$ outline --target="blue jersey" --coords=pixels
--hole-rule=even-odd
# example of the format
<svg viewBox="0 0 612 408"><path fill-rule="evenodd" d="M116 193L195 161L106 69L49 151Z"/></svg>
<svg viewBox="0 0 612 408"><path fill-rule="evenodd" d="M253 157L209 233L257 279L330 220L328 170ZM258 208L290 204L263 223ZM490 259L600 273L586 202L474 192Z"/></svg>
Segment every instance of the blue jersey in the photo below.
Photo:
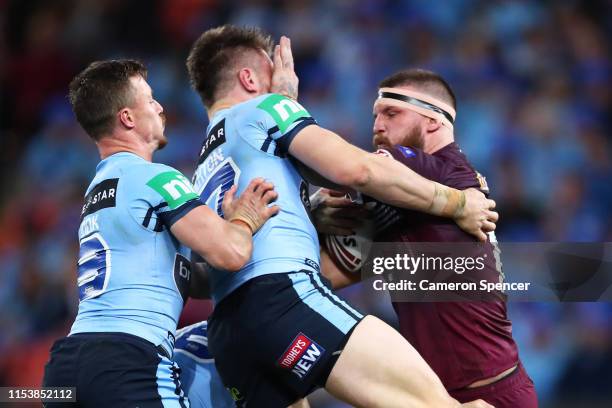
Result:
<svg viewBox="0 0 612 408"><path fill-rule="evenodd" d="M197 168L194 177L194 185L202 201L222 215L221 202L226 191L234 184L238 184L238 193L242 192L252 178L262 177L273 183L278 194L278 201L281 211L267 222L254 236L254 246L252 258L239 272L211 271L211 291L213 300L217 302L245 282L260 275L289 272L304 269L318 271L319 257L319 244L316 231L309 218L307 210L308 188L291 160L287 155L289 145L296 134L305 127L316 123L304 108L295 101L276 94L266 94L217 112L211 119L200 154Z"/></svg>
<svg viewBox="0 0 612 408"><path fill-rule="evenodd" d="M225 388L215 367L214 360L208 349L207 322L203 321L181 329L177 333L174 354L174 359L181 369L180 381L183 389L187 394L192 408L228 408L236 406L230 394Z"/></svg>
<svg viewBox="0 0 612 408"><path fill-rule="evenodd" d="M78 266L79 310L70 334L85 332L122 332L138 336L158 345L164 345L170 353L178 319L188 293L190 274L188 249L180 244L169 230L170 226L189 211L201 204L190 182L179 172L168 166L149 162L132 153L122 152L106 158L98 164L95 176L86 193L79 231L80 248Z"/></svg>

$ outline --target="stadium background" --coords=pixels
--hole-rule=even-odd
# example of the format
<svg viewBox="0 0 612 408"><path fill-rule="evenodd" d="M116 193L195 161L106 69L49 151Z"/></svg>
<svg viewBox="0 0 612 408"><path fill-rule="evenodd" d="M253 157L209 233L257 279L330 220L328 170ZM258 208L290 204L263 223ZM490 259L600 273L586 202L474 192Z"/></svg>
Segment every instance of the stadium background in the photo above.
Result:
<svg viewBox="0 0 612 408"><path fill-rule="evenodd" d="M0 1L0 271L0 385L39 385L50 342L66 333L78 306L75 286L76 234L82 195L99 159L94 146L75 122L66 97L68 80L93 60L120 56L141 58L149 68L149 81L168 115L167 134L171 143L154 159L176 166L190 176L206 123L206 114L188 83L184 63L190 44L204 29L225 23L257 25L273 33L276 39L283 33L291 37L300 83L300 100L319 122L367 149L371 134L371 105L378 80L402 67L426 67L444 74L458 95L457 139L472 161L488 179L502 216L498 228L500 241L612 241L612 173L610 129L612 1L496 1L477 0L425 1L272 1L168 0ZM523 361L534 380L544 407L612 406L612 304L600 303L513 303L510 310ZM345 293L357 302L392 319L382 300L362 298L351 288ZM209 303L191 304L184 321L190 321L209 312ZM343 406L320 398L314 401L314 407Z"/></svg>

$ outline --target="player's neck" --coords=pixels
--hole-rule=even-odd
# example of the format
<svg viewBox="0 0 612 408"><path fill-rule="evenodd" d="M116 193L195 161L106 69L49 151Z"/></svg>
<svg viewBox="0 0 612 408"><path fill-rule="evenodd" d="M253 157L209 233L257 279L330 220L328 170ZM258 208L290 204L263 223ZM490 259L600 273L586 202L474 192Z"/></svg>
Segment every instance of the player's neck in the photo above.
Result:
<svg viewBox="0 0 612 408"><path fill-rule="evenodd" d="M208 110L208 114L209 120L218 112L221 110L230 108L235 105L247 101L259 95L248 94L241 92L230 92L229 94L222 98L216 101Z"/></svg>
<svg viewBox="0 0 612 408"><path fill-rule="evenodd" d="M113 135L108 137L103 137L96 143L102 160L103 160L114 154L121 152L130 152L148 161L152 161L153 153L157 148L140 140L134 140L127 138Z"/></svg>
<svg viewBox="0 0 612 408"><path fill-rule="evenodd" d="M432 154L443 148L448 145L454 142L454 137L451 131L447 131L437 134L431 135L425 138L424 146L423 147L423 151L428 154Z"/></svg>

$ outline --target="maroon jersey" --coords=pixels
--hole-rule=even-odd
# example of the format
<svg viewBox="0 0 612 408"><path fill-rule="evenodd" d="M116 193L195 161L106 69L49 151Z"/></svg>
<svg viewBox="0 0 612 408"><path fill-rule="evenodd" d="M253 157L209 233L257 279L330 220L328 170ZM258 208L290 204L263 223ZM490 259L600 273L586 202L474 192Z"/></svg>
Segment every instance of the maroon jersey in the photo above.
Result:
<svg viewBox="0 0 612 408"><path fill-rule="evenodd" d="M505 300L501 296L499 300L488 302L437 302L431 303L397 302L393 304L399 319L401 333L418 351L437 374L449 391L461 389L476 381L492 377L517 364L518 360L518 349L511 335L512 323L508 320ZM427 215L422 213L400 209L377 203L375 209L377 227L376 242L469 242L477 240L459 228L451 219ZM418 149L399 146L386 149L393 157L424 177L458 189L474 187L488 194L488 188L484 179L470 164L456 143L452 143L430 155ZM502 274L496 269L493 244L487 243L487 262L492 262L486 268L496 274Z"/></svg>

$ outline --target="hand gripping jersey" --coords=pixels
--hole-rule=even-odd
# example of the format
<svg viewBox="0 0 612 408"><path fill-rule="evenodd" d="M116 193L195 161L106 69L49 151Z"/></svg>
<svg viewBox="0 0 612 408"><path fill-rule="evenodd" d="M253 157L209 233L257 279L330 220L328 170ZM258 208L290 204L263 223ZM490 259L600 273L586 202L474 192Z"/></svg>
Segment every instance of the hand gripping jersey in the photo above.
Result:
<svg viewBox="0 0 612 408"><path fill-rule="evenodd" d="M212 298L216 303L248 280L261 275L306 269L318 271L319 257L319 246L317 234L305 207L308 203L308 187L286 154L293 138L301 129L316 122L300 104L283 96L275 94L266 94L217 112L210 121L200 155L193 182L202 201L222 215L221 205L225 192L234 184L238 185L239 195L253 178L262 177L274 184L279 197L276 203L281 207L281 212L268 221L254 236L254 246L252 258L238 273L216 270L211 271Z"/></svg>
<svg viewBox="0 0 612 408"><path fill-rule="evenodd" d="M188 179L173 168L160 164L151 163L132 153L123 152L112 155L99 163L95 176L86 193L79 231L80 248L78 266L79 310L70 334L86 332L120 332L139 336L156 345L163 345L171 353L174 334L179 316L188 293L190 274L187 248L181 246L169 231L170 226L189 211L201 204Z"/></svg>
<svg viewBox="0 0 612 408"><path fill-rule="evenodd" d="M207 320L180 329L177 334L174 357L181 370L181 384L189 399L192 408L230 408L235 406L232 396L225 388L215 366L214 360L208 349L207 326Z"/></svg>

